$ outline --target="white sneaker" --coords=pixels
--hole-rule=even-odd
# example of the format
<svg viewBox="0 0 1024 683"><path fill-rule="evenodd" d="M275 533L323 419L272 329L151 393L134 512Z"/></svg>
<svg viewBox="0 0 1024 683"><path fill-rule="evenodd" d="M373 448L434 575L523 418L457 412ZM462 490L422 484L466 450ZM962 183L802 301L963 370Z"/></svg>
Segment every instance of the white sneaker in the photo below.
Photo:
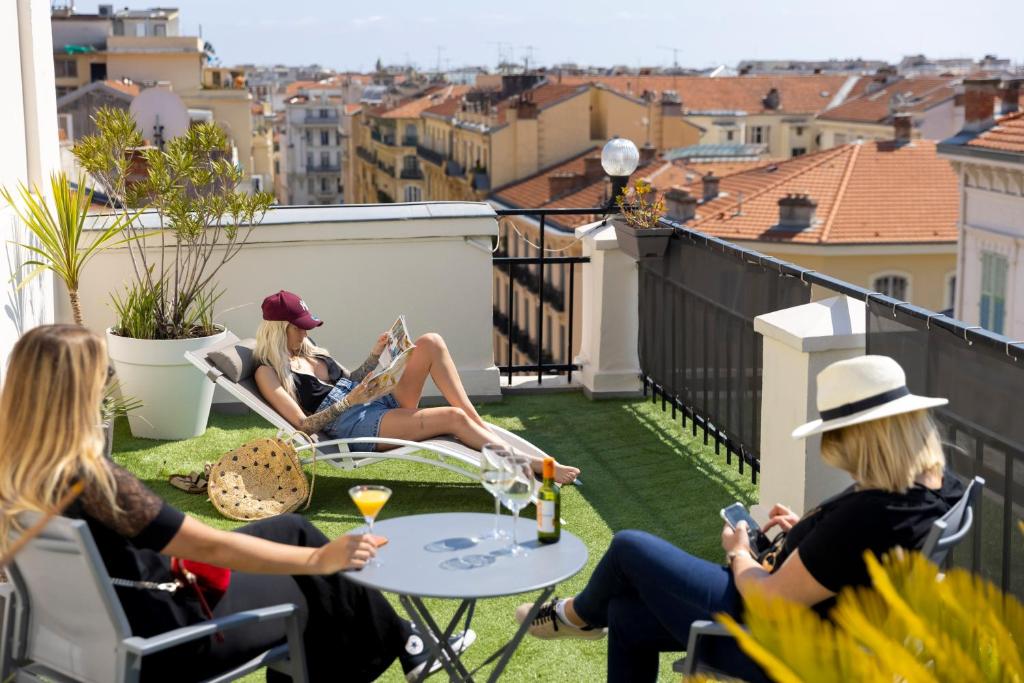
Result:
<svg viewBox="0 0 1024 683"><path fill-rule="evenodd" d="M528 628L528 633L534 637L541 639L554 639L571 638L591 640L598 640L605 637L607 630L590 626L580 627L565 622L556 614L557 597L541 607ZM516 621L521 624L524 622L533 606L533 603L523 603L516 609Z"/></svg>

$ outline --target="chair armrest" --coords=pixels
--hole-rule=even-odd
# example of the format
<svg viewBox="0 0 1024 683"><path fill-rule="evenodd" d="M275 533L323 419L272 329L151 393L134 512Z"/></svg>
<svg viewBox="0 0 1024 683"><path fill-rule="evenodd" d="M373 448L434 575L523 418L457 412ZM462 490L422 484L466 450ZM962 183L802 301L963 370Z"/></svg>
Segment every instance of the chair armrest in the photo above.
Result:
<svg viewBox="0 0 1024 683"><path fill-rule="evenodd" d="M673 667L676 672L694 676L698 672L697 668L700 660L700 646L702 637L710 637L733 638L724 626L716 622L702 620L693 622L690 628L686 658L677 663Z"/></svg>
<svg viewBox="0 0 1024 683"><path fill-rule="evenodd" d="M133 637L125 639L122 644L131 653L142 656L151 654L222 631L229 630L254 623L259 623L275 619L290 618L295 616L297 608L294 604L288 603L244 611L176 629L149 638Z"/></svg>

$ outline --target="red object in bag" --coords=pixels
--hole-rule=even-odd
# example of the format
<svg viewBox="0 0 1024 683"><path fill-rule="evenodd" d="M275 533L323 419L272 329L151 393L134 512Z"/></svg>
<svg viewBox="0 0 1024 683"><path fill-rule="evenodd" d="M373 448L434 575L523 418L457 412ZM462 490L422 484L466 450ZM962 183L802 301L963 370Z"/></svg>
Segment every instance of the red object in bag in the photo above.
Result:
<svg viewBox="0 0 1024 683"><path fill-rule="evenodd" d="M231 570L201 562L171 557L171 573L181 584L191 586L197 596L204 615L208 619L214 619L210 603L215 603L221 599L229 587L231 575ZM224 638L218 631L215 635L217 642L223 642Z"/></svg>

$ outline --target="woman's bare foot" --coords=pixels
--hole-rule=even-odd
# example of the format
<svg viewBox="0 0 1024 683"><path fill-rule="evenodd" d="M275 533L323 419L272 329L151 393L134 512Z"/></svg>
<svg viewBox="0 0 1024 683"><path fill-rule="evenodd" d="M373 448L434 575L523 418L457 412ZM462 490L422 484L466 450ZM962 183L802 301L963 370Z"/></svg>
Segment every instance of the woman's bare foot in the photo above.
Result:
<svg viewBox="0 0 1024 683"><path fill-rule="evenodd" d="M560 485L565 485L573 483L576 479L580 472L579 468L574 467L561 464L556 461L555 466L555 482ZM531 463L532 468L536 474L542 474L543 461L538 459Z"/></svg>

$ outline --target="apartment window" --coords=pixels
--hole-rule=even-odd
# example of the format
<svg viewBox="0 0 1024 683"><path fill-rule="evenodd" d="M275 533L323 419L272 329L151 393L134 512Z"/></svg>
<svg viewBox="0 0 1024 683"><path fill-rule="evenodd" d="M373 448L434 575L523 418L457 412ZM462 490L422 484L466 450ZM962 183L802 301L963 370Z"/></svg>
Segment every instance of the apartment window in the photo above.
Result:
<svg viewBox="0 0 1024 683"><path fill-rule="evenodd" d="M404 202L418 202L422 200L421 189L415 186L406 186L404 190Z"/></svg>
<svg viewBox="0 0 1024 683"><path fill-rule="evenodd" d="M327 152L321 152L320 159L320 164L321 168L326 168L331 165L330 158L330 154Z"/></svg>
<svg viewBox="0 0 1024 683"><path fill-rule="evenodd" d="M991 252L982 252L982 275L979 322L981 326L992 331L1000 334L1004 333L1008 262L1005 256Z"/></svg>
<svg viewBox="0 0 1024 683"><path fill-rule="evenodd" d="M753 144L767 144L769 136L769 126L751 126L747 128L747 142Z"/></svg>
<svg viewBox="0 0 1024 683"><path fill-rule="evenodd" d="M329 183L328 178L324 177L320 179L320 186L321 192L326 193L329 191Z"/></svg>
<svg viewBox="0 0 1024 683"><path fill-rule="evenodd" d="M315 190L314 178L308 178L307 185L309 193L312 194Z"/></svg>
<svg viewBox="0 0 1024 683"><path fill-rule="evenodd" d="M305 140L307 144L312 144L312 131L308 130L305 133Z"/></svg>
<svg viewBox="0 0 1024 683"><path fill-rule="evenodd" d="M413 145L417 144L417 138L418 136L416 126L415 124L407 124L405 128L405 141L409 144Z"/></svg>
<svg viewBox="0 0 1024 683"><path fill-rule="evenodd" d="M734 141L735 133L736 132L732 130L728 130L727 132L726 130L726 140L732 142L730 141Z"/></svg>
<svg viewBox="0 0 1024 683"><path fill-rule="evenodd" d="M342 135L340 132L336 132L335 135L336 145L340 146L342 143Z"/></svg>
<svg viewBox="0 0 1024 683"><path fill-rule="evenodd" d="M956 282L956 272L950 272L945 277L944 310L952 311L955 306Z"/></svg>
<svg viewBox="0 0 1024 683"><path fill-rule="evenodd" d="M906 276L898 274L885 274L874 277L872 284L872 288L877 292L901 301L907 301L907 297L909 289L909 282Z"/></svg>
<svg viewBox="0 0 1024 683"><path fill-rule="evenodd" d="M795 147L791 149L791 157L795 157L803 155L807 153L807 149L804 147Z"/></svg>
<svg viewBox="0 0 1024 683"><path fill-rule="evenodd" d="M804 134L804 130L805 130L803 126L797 126L794 131L796 136L801 136Z"/></svg>
<svg viewBox="0 0 1024 683"><path fill-rule="evenodd" d="M416 171L418 168L418 162L417 157L411 155L403 157L403 169L407 171Z"/></svg>
<svg viewBox="0 0 1024 683"><path fill-rule="evenodd" d="M312 152L308 152L307 155L307 167L312 167L314 162L313 161L313 156Z"/></svg>
<svg viewBox="0 0 1024 683"><path fill-rule="evenodd" d="M57 78L66 77L77 77L77 62L73 59L59 59L54 61L55 69L55 75Z"/></svg>
<svg viewBox="0 0 1024 683"><path fill-rule="evenodd" d="M319 109L318 114L319 118L324 119L328 118L329 114L328 110L326 109Z"/></svg>
<svg viewBox="0 0 1024 683"><path fill-rule="evenodd" d="M153 26L154 36L163 37L167 36L166 29L166 24L156 24Z"/></svg>
<svg viewBox="0 0 1024 683"><path fill-rule="evenodd" d="M326 146L330 145L330 132L326 130L320 131L320 144Z"/></svg>

